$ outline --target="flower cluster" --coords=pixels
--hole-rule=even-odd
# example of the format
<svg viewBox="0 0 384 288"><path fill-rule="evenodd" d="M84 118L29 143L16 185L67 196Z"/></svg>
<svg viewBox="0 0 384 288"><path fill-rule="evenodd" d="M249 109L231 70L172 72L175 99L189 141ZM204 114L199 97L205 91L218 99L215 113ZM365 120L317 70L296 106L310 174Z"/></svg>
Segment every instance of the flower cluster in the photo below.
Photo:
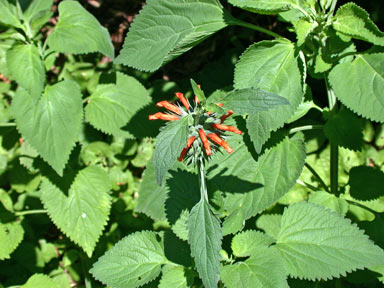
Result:
<svg viewBox="0 0 384 288"><path fill-rule="evenodd" d="M159 120L175 121L192 114L193 119L197 119L189 128L189 136L187 141L187 145L182 151L178 159L181 163L184 160L188 152L193 145L194 149L194 153L204 153L201 151L205 151L205 155L208 156L212 155L212 149L216 150L221 145L228 153L232 153L234 151L223 138L225 138L224 132L227 131L239 134L243 133L235 127L222 124L225 120L233 114L233 111L229 110L225 114L220 117L218 117L217 113L206 111L200 106L200 103L196 96L194 100L194 108L185 97L183 93L177 92L175 94L184 107L178 104L173 104L167 101L161 101L156 104L156 106L167 109L167 113L159 112L149 116L149 120ZM220 107L224 106L220 103L216 103Z"/></svg>

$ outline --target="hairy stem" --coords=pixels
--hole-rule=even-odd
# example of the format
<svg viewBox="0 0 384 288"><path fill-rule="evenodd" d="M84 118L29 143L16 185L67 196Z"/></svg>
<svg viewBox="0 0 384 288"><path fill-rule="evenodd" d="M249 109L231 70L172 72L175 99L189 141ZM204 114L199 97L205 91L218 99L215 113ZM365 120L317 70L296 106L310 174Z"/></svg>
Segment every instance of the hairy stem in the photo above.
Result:
<svg viewBox="0 0 384 288"><path fill-rule="evenodd" d="M319 129L323 129L323 125L306 125L304 126L296 127L289 130L289 134L291 134L301 131L312 130Z"/></svg>
<svg viewBox="0 0 384 288"><path fill-rule="evenodd" d="M42 210L43 209L39 210L31 210L21 211L15 212L15 215L18 216L28 215L37 214L46 214L47 212L47 210Z"/></svg>
<svg viewBox="0 0 384 288"><path fill-rule="evenodd" d="M202 199L203 197L208 204L208 196L206 184L205 179L204 161L201 157L198 161L197 168L198 166L198 174L200 186L201 197Z"/></svg>
<svg viewBox="0 0 384 288"><path fill-rule="evenodd" d="M16 123L0 123L0 127L15 127L16 125Z"/></svg>
<svg viewBox="0 0 384 288"><path fill-rule="evenodd" d="M260 26L256 25L246 22L233 18L233 21L232 19L227 22L228 23L226 24L239 26L251 29L256 31L261 32L270 36L274 38L285 38L280 35L274 32Z"/></svg>

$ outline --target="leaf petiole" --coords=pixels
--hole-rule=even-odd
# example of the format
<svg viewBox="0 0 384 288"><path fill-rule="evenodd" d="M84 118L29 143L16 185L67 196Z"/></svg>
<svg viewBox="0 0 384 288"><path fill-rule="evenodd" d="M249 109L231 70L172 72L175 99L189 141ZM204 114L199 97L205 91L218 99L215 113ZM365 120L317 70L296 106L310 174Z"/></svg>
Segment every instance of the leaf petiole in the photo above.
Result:
<svg viewBox="0 0 384 288"><path fill-rule="evenodd" d="M18 216L30 215L37 214L46 214L47 212L47 210L39 209L41 210L31 210L21 211L15 212L15 215Z"/></svg>

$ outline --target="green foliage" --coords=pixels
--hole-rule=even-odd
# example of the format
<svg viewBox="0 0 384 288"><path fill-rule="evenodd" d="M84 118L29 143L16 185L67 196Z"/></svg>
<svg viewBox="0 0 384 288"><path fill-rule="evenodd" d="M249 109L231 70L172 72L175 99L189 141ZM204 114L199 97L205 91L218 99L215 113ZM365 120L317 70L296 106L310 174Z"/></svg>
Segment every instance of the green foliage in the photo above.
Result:
<svg viewBox="0 0 384 288"><path fill-rule="evenodd" d="M308 199L308 202L317 204L331 209L343 215L344 215L348 212L349 206L347 201L329 193L322 191L318 191L314 193L311 193Z"/></svg>
<svg viewBox="0 0 384 288"><path fill-rule="evenodd" d="M221 258L220 253L222 236L220 224L219 220L211 211L208 203L202 198L199 203L195 205L192 209L187 222L188 228L188 241L191 247L191 253L195 261L196 268L202 280L205 287L210 288L216 287L220 276L219 267Z"/></svg>
<svg viewBox="0 0 384 288"><path fill-rule="evenodd" d="M16 27L20 27L21 25L20 20L18 19L16 7L15 5L11 3L7 0L0 0L0 23L4 23L4 24Z"/></svg>
<svg viewBox="0 0 384 288"><path fill-rule="evenodd" d="M256 222L256 226L260 229L265 230L266 234L276 239L280 231L281 227L281 221L282 215L278 214L263 214L258 218Z"/></svg>
<svg viewBox="0 0 384 288"><path fill-rule="evenodd" d="M20 44L15 46L8 50L6 55L7 59L8 70L15 81L17 81L19 85L29 91L33 95L40 96L40 95L44 88L45 76L45 68L38 49L35 45L31 44ZM24 77L27 73L28 77Z"/></svg>
<svg viewBox="0 0 384 288"><path fill-rule="evenodd" d="M133 135L123 127L127 124L138 111L150 103L151 99L146 90L137 80L132 77L120 73L116 73L116 85L111 84L101 85L97 86L96 91L89 97L88 104L85 109L85 118L91 125L105 133L133 138Z"/></svg>
<svg viewBox="0 0 384 288"><path fill-rule="evenodd" d="M258 231L252 230L248 230L243 232L236 235L232 240L231 246L233 253L236 257L244 257L251 256L254 252L267 247L273 243L274 243L274 239L263 233Z"/></svg>
<svg viewBox="0 0 384 288"><path fill-rule="evenodd" d="M263 14L274 14L291 9L292 7L293 6L297 4L297 1L293 0L238 0L229 0L229 2L233 5L252 12Z"/></svg>
<svg viewBox="0 0 384 288"><path fill-rule="evenodd" d="M120 241L110 250L98 260L90 271L96 278L107 285L118 288L121 287L139 287L155 279L161 273L161 266L169 262L164 255L164 250L162 241L159 235L153 232L147 231L133 233Z"/></svg>
<svg viewBox="0 0 384 288"><path fill-rule="evenodd" d="M270 136L270 132L280 128L286 122L287 122L301 102L303 94L301 86L302 77L300 73L293 43L286 41L262 41L251 46L245 51L236 65L234 83L235 89L242 89L252 87L258 88L281 96L289 100L290 105L284 105L272 110L259 112L250 117L247 122L258 121L263 127L264 132L260 134L260 129L248 130L251 138L254 143L256 151L260 151L263 144L267 141ZM252 129L254 124L247 124Z"/></svg>
<svg viewBox="0 0 384 288"><path fill-rule="evenodd" d="M370 200L376 199L384 195L383 187L382 184L384 180L384 172L374 167L364 166L355 166L350 171L350 177L349 181L350 187L350 195L356 199L365 201Z"/></svg>
<svg viewBox="0 0 384 288"><path fill-rule="evenodd" d="M156 180L159 186L162 184L164 177L167 172L169 168L171 168L180 154L182 150L186 145L188 129L189 116L185 116L179 120L171 122L161 131L157 137L156 147L154 154L154 161Z"/></svg>
<svg viewBox="0 0 384 288"><path fill-rule="evenodd" d="M383 115L384 106L380 93L384 88L384 68L382 64L384 60L384 53L368 53L366 54L358 54L352 62L339 64L330 72L329 79L336 96L343 104L358 114L364 117L375 121L384 122L384 113ZM364 105L359 104L364 102Z"/></svg>
<svg viewBox="0 0 384 288"><path fill-rule="evenodd" d="M314 204L301 202L292 205L285 210L281 222L281 229L277 239L276 247L284 261L285 268L291 276L314 280L319 279L328 279L339 276L356 269L361 269L372 266L382 264L384 260L384 251L373 243L367 236L347 219L343 218L340 214Z"/></svg>
<svg viewBox="0 0 384 288"><path fill-rule="evenodd" d="M41 192L41 199L52 220L69 238L82 247L90 258L97 242L108 219L110 210L111 200L108 194L110 187L108 176L101 167L93 166L89 166L78 173L71 186L69 191L63 191L48 179L44 179L40 188Z"/></svg>
<svg viewBox="0 0 384 288"><path fill-rule="evenodd" d="M23 137L27 139L31 145L42 157L46 161L52 166L59 175L62 175L63 170L68 159L71 151L74 146L78 136L83 115L80 90L78 86L74 81L66 80L52 86L48 86L45 90L44 94L39 98L22 89L18 90L12 102L12 112L16 120L17 126Z"/></svg>
<svg viewBox="0 0 384 288"><path fill-rule="evenodd" d="M52 32L47 39L49 47L58 52L64 53L81 54L85 53L98 52L102 53L110 58L114 59L114 51L110 36L106 28L102 27L95 17L86 10L76 1L64 1L59 4L59 21Z"/></svg>
<svg viewBox="0 0 384 288"><path fill-rule="evenodd" d="M33 276L28 279L28 281L20 288L59 288L59 285L50 278L47 276L43 274L34 274Z"/></svg>
<svg viewBox="0 0 384 288"><path fill-rule="evenodd" d="M238 262L234 264L224 266L221 270L221 275L223 283L229 288L242 287L269 287L289 287L286 279L287 277L282 261L275 249L258 247L258 248L251 257L243 262Z"/></svg>
<svg viewBox="0 0 384 288"><path fill-rule="evenodd" d="M191 272L185 269L184 267L180 266L176 266L164 271L158 287L161 288L166 288L170 287L177 288L185 288L190 287L190 283L193 278L194 277L189 277L191 276Z"/></svg>
<svg viewBox="0 0 384 288"><path fill-rule="evenodd" d="M17 222L11 222L9 223L0 223L0 260L2 260L10 258L10 254L14 251L23 239L24 233L23 227Z"/></svg>
<svg viewBox="0 0 384 288"><path fill-rule="evenodd" d="M334 29L344 34L353 38L360 39L372 43L376 45L384 46L384 33L379 30L369 17L369 14L363 9L357 5L353 3L347 3L338 9L336 14L334 17L332 25Z"/></svg>
<svg viewBox="0 0 384 288"><path fill-rule="evenodd" d="M127 65L145 71L155 71L163 65L190 49L214 33L225 27L226 27L224 10L217 0L190 0L186 1L176 0L150 0L144 7L133 23L131 28L125 39L124 46L115 62L119 64Z"/></svg>

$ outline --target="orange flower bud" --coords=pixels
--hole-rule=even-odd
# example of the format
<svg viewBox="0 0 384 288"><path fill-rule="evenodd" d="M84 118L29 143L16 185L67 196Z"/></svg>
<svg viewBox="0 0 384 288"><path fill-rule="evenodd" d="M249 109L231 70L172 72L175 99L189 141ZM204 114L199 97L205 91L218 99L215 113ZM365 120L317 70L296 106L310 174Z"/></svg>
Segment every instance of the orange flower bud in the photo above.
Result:
<svg viewBox="0 0 384 288"><path fill-rule="evenodd" d="M242 131L241 131L236 128L235 127L221 124L212 124L212 127L219 130L225 131L229 131L234 133L237 134L241 135L242 133Z"/></svg>
<svg viewBox="0 0 384 288"><path fill-rule="evenodd" d="M190 107L188 102L184 96L184 94L179 92L176 92L175 94L178 99L180 100L187 110L189 110Z"/></svg>
<svg viewBox="0 0 384 288"><path fill-rule="evenodd" d="M220 118L221 122L221 123L225 121L225 119L226 119L232 115L233 115L233 111L232 110L228 110L226 115L224 115Z"/></svg>
<svg viewBox="0 0 384 288"><path fill-rule="evenodd" d="M206 155L209 156L212 154L212 151L206 135L203 129L200 128L199 130L199 134L201 139L206 152Z"/></svg>
<svg viewBox="0 0 384 288"><path fill-rule="evenodd" d="M186 154L190 148L194 141L196 137L194 136L190 137L187 141L187 147L183 149L179 157L178 156L178 161L182 162L183 161Z"/></svg>
<svg viewBox="0 0 384 288"><path fill-rule="evenodd" d="M180 108L175 105L170 103L171 102L165 101L161 101L156 104L157 107L162 107L167 109L179 115L183 114L182 113L180 109Z"/></svg>
<svg viewBox="0 0 384 288"><path fill-rule="evenodd" d="M149 115L149 120L165 120L170 121L179 120L179 117L175 115L173 115L165 114L161 112L158 112L152 115Z"/></svg>
<svg viewBox="0 0 384 288"><path fill-rule="evenodd" d="M225 105L222 103L216 103L217 106L222 107Z"/></svg>
<svg viewBox="0 0 384 288"><path fill-rule="evenodd" d="M233 151L233 149L229 146L227 142L226 142L222 139L216 134L211 133L207 135L211 140L219 145L221 145L228 153L232 153Z"/></svg>

